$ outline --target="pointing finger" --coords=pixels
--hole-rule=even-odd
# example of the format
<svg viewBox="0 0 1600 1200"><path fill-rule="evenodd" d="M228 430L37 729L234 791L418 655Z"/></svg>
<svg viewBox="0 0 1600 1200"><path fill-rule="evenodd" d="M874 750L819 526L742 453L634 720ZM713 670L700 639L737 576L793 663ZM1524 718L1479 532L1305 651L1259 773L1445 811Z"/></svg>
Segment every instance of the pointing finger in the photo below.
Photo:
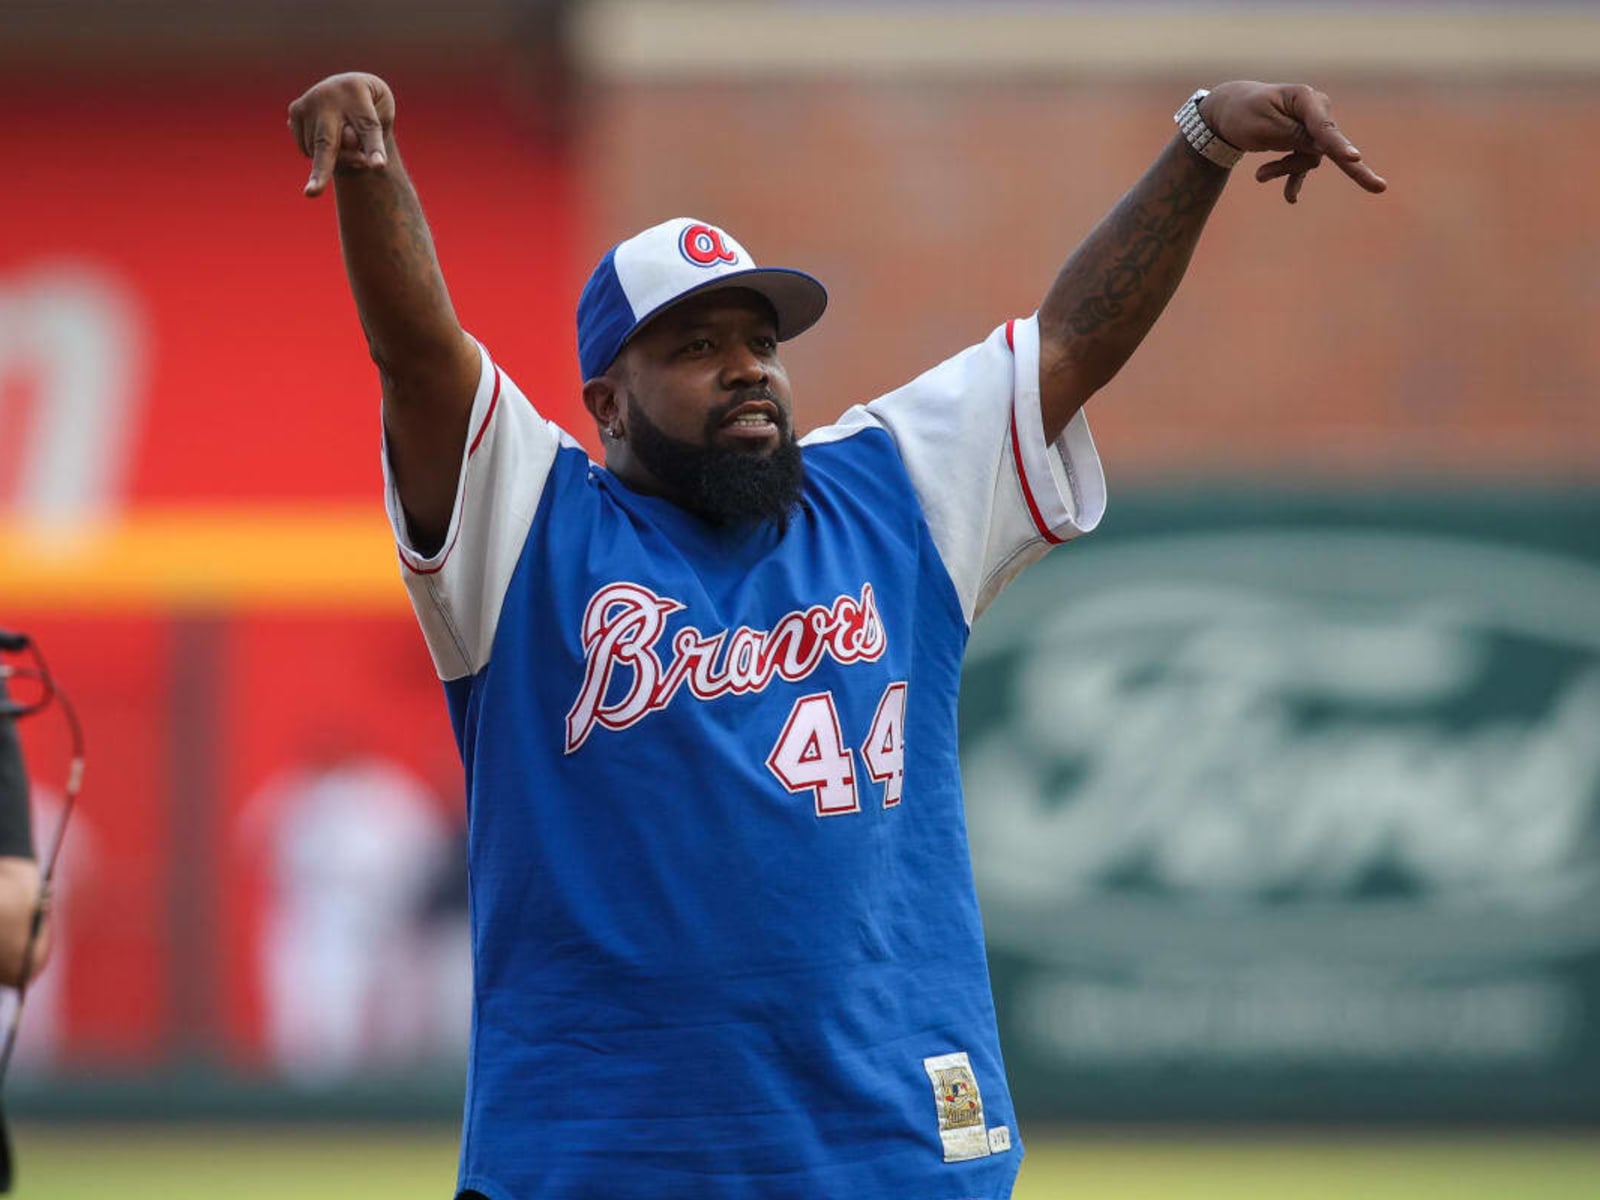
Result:
<svg viewBox="0 0 1600 1200"><path fill-rule="evenodd" d="M1350 147L1331 115L1331 101L1327 95L1310 88L1302 86L1291 90L1289 107L1304 132L1301 141L1304 150L1337 158L1346 154Z"/></svg>
<svg viewBox="0 0 1600 1200"><path fill-rule="evenodd" d="M306 117L301 101L297 101L289 106L288 113L288 126L299 150L309 158L311 155L311 148L308 142L308 135Z"/></svg>
<svg viewBox="0 0 1600 1200"><path fill-rule="evenodd" d="M1368 191L1376 193L1386 190L1386 181L1363 162L1361 153L1330 120L1322 130L1313 132L1313 137L1322 151L1349 177Z"/></svg>
<svg viewBox="0 0 1600 1200"><path fill-rule="evenodd" d="M1387 182L1363 162L1361 153L1341 131L1331 115L1331 103L1325 94L1306 88L1298 91L1294 97L1297 113L1312 149L1328 157L1350 178L1369 192L1380 193L1386 189Z"/></svg>
<svg viewBox="0 0 1600 1200"><path fill-rule="evenodd" d="M313 160L310 174L304 190L308 197L318 196L324 191L332 175L339 149L342 122L339 114L330 109L325 109L317 114L315 126L310 135L310 152Z"/></svg>
<svg viewBox="0 0 1600 1200"><path fill-rule="evenodd" d="M1360 152L1346 142L1347 150L1345 154L1332 156L1335 163L1345 174L1365 190L1375 194L1386 190L1387 182L1361 160Z"/></svg>

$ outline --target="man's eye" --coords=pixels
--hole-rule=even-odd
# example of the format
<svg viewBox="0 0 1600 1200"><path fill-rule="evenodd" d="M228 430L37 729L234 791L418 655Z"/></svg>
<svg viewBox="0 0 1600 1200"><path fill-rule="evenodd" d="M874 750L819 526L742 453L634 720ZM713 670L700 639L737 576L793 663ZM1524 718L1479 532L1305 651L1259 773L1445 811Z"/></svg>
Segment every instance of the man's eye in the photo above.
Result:
<svg viewBox="0 0 1600 1200"><path fill-rule="evenodd" d="M773 337L758 337L754 343L756 348L765 353L772 353L776 351L777 345L777 340Z"/></svg>
<svg viewBox="0 0 1600 1200"><path fill-rule="evenodd" d="M711 342L705 338L696 338L685 344L682 348L682 353L691 354L705 353L712 348Z"/></svg>

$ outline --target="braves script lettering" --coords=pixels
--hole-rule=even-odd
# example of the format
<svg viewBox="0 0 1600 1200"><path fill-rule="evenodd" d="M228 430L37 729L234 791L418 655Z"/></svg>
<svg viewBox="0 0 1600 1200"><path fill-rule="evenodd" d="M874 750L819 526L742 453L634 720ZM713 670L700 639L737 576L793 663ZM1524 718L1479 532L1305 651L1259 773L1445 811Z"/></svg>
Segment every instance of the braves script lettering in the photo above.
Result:
<svg viewBox="0 0 1600 1200"><path fill-rule="evenodd" d="M582 688L566 719L566 754L581 747L596 725L618 731L667 706L682 686L700 700L761 691L776 677L791 682L807 678L827 655L840 664L876 661L886 650L886 632L877 612L872 585L864 584L858 599L842 594L828 606L817 605L785 615L767 632L746 627L707 634L688 626L671 636L671 660L664 664L658 650L668 617L686 606L636 583L617 583L601 589L589 600L581 629L587 664ZM626 692L608 700L626 682Z"/></svg>

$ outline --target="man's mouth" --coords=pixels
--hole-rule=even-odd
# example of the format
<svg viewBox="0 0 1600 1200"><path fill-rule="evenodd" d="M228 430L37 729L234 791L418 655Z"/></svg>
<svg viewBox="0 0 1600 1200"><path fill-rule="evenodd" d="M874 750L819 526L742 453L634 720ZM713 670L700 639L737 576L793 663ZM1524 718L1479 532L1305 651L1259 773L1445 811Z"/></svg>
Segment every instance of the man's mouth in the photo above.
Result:
<svg viewBox="0 0 1600 1200"><path fill-rule="evenodd" d="M719 426L720 430L737 438L765 438L778 434L782 427L782 416L777 404L767 400L756 400L738 405L724 417Z"/></svg>

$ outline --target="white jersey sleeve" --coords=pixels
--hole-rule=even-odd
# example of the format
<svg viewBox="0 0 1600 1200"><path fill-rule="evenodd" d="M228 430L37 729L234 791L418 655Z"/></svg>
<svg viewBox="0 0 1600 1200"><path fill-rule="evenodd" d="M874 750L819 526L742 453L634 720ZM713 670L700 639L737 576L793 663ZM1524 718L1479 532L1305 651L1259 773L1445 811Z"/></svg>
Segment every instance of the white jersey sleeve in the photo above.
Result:
<svg viewBox="0 0 1600 1200"><path fill-rule="evenodd" d="M946 569L970 624L1020 571L1054 546L1095 528L1105 511L1105 478L1083 412L1078 412L1053 444L1045 442L1039 392L1039 337L1036 316L1000 327L986 341L951 358L898 390L848 411L837 424L808 435L807 444L848 437L866 427L883 427L895 441Z"/></svg>
<svg viewBox="0 0 1600 1200"><path fill-rule="evenodd" d="M403 577L439 677L447 681L474 674L487 663L503 601L558 451L564 446L578 448L578 443L553 423L543 418L480 344L482 367L469 423L450 522L441 548L429 557L413 547L384 438L383 459L386 510L398 547Z"/></svg>

